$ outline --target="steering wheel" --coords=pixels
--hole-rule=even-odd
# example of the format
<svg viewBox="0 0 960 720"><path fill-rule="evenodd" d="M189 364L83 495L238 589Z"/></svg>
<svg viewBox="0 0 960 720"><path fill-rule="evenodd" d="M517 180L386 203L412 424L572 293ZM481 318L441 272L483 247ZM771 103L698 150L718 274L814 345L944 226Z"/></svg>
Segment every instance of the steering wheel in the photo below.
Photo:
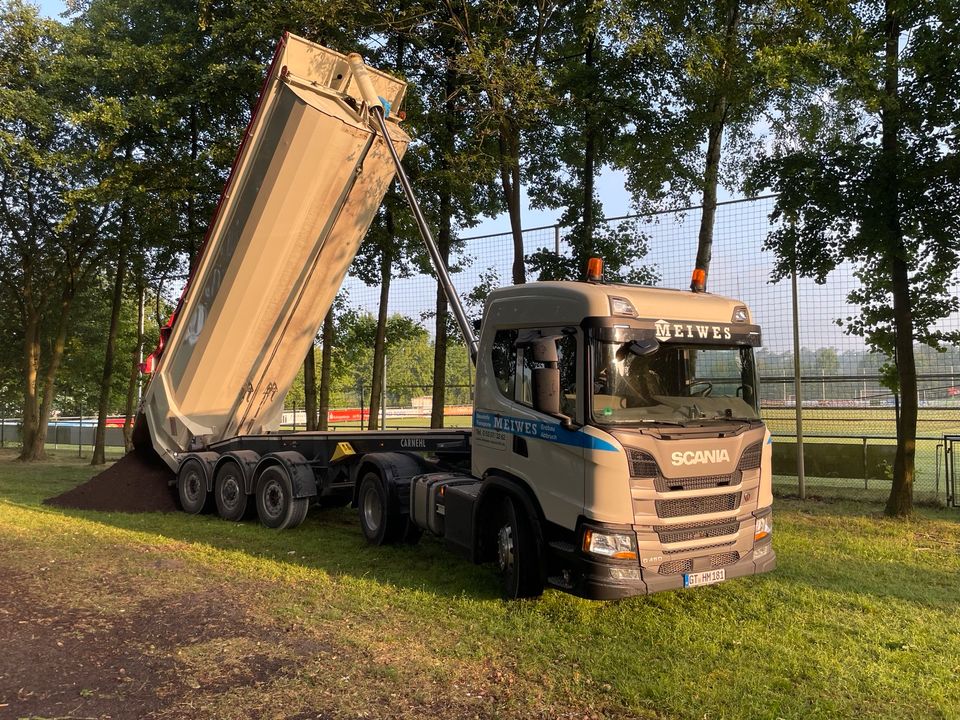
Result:
<svg viewBox="0 0 960 720"><path fill-rule="evenodd" d="M688 389L690 396L707 397L711 394L713 387L711 382L707 381L693 381L688 383ZM698 390L694 390L697 386L703 386Z"/></svg>

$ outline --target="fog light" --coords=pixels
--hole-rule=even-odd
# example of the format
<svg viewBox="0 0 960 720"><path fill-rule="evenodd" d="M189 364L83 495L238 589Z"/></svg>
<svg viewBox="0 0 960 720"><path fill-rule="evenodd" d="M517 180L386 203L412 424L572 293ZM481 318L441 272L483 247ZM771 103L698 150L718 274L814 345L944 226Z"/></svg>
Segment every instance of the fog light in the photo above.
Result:
<svg viewBox="0 0 960 720"><path fill-rule="evenodd" d="M611 533L605 533L587 527L584 532L582 548L584 551L592 554L621 559L637 559L635 536L631 534Z"/></svg>
<svg viewBox="0 0 960 720"><path fill-rule="evenodd" d="M640 569L633 567L614 567L610 569L610 575L613 580L630 581L640 580Z"/></svg>
<svg viewBox="0 0 960 720"><path fill-rule="evenodd" d="M759 546L754 550L754 558L757 559L764 557L765 555L769 553L771 546L768 542L764 544Z"/></svg>

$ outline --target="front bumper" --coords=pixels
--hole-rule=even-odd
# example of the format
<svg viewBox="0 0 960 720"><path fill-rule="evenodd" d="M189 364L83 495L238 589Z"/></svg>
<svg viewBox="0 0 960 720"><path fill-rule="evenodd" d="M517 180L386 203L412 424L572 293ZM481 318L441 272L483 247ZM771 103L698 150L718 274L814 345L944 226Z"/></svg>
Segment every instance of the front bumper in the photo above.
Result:
<svg viewBox="0 0 960 720"><path fill-rule="evenodd" d="M579 554L572 558L572 569L567 583L551 580L551 584L558 588L584 598L600 600L612 600L670 590L683 589L683 574L661 575L653 571L638 567L640 578L629 580L615 579L612 574L613 568L637 567L623 563L598 561L593 558ZM724 567L726 580L773 571L776 566L776 555L769 541L758 545L735 563ZM755 558L756 549L765 546L769 548L761 558Z"/></svg>

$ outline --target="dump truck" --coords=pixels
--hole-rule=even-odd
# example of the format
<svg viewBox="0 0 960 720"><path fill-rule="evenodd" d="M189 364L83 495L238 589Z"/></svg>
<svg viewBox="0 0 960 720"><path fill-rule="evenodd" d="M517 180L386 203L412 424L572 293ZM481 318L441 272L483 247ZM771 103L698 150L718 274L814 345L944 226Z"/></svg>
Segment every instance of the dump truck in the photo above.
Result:
<svg viewBox="0 0 960 720"><path fill-rule="evenodd" d="M600 260L592 260L584 281L538 282L493 290L486 300L478 337L456 293L400 161L410 140L397 115L406 89L400 80L366 67L359 55L343 55L288 34L280 43L195 269L147 367L151 372L135 432L140 450L154 453L173 470L180 504L188 514L214 509L226 521L256 517L270 529L297 528L313 504L350 504L358 510L360 531L372 545L417 541L427 532L476 563L493 563L507 598L537 596L546 586L600 600L712 584L773 569L770 435L760 417L754 351L762 338L746 304L712 294L605 283ZM472 428L377 431L286 432L278 429L283 399L390 184L400 181L477 369Z"/></svg>

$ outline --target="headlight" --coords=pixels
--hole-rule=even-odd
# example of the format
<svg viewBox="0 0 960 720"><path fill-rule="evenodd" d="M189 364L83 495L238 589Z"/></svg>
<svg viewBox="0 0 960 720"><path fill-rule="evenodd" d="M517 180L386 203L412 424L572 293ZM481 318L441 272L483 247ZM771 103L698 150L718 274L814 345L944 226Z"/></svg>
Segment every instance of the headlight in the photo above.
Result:
<svg viewBox="0 0 960 720"><path fill-rule="evenodd" d="M609 533L587 527L584 532L582 548L586 552L607 557L622 559L637 559L635 534Z"/></svg>
<svg viewBox="0 0 960 720"><path fill-rule="evenodd" d="M764 516L756 519L755 530L755 542L770 536L772 532L772 514L768 514Z"/></svg>

